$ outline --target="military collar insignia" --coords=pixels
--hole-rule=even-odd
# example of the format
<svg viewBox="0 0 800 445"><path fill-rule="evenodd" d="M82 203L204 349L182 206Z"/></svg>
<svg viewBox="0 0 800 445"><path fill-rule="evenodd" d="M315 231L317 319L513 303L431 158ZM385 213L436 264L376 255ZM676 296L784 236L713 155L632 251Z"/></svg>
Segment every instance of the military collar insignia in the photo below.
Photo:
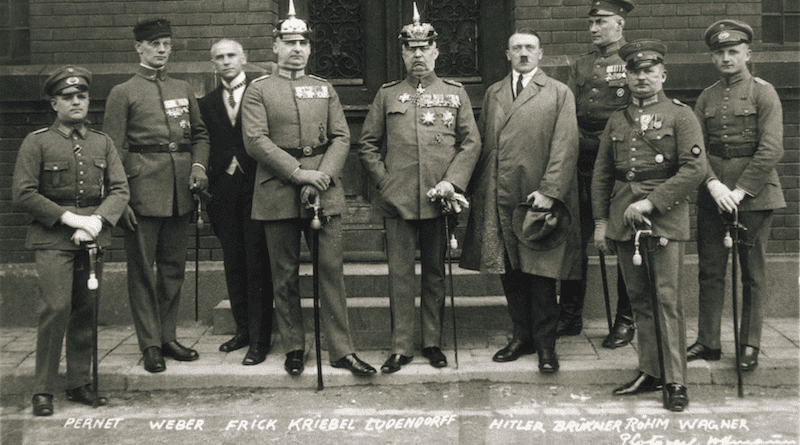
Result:
<svg viewBox="0 0 800 445"><path fill-rule="evenodd" d="M658 99L659 94L656 94L648 98L644 99L633 98L633 105L639 108L645 107L659 102L659 97Z"/></svg>
<svg viewBox="0 0 800 445"><path fill-rule="evenodd" d="M73 132L77 133L81 138L85 139L87 130L83 122L73 125L68 125L63 122L59 121L55 124L55 128L63 137L68 138L72 136Z"/></svg>
<svg viewBox="0 0 800 445"><path fill-rule="evenodd" d="M304 70L291 70L284 68L278 67L278 74L279 76L287 79L294 80L301 78L305 76Z"/></svg>

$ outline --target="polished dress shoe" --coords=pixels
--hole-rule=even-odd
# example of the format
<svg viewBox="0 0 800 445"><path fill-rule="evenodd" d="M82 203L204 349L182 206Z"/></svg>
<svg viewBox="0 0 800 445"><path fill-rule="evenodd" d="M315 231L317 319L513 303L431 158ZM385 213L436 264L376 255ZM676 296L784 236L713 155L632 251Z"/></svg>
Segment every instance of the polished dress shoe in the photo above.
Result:
<svg viewBox="0 0 800 445"><path fill-rule="evenodd" d="M156 373L164 371L166 370L165 362L163 358L161 349L156 346L146 348L143 352L144 368L147 372Z"/></svg>
<svg viewBox="0 0 800 445"><path fill-rule="evenodd" d="M392 354L381 367L381 373L393 373L399 371L403 365L405 365L409 363L413 360L413 356L406 356L399 354Z"/></svg>
<svg viewBox="0 0 800 445"><path fill-rule="evenodd" d="M35 394L32 399L33 415L38 416L50 416L54 413L52 400L53 396L50 394Z"/></svg>
<svg viewBox="0 0 800 445"><path fill-rule="evenodd" d="M545 373L555 373L559 368L559 363L554 349L543 349L538 352L539 364L539 368L540 372Z"/></svg>
<svg viewBox="0 0 800 445"><path fill-rule="evenodd" d="M344 368L349 370L356 376L370 376L378 372L371 366L361 360L353 353L345 356L334 362L331 362L331 366L337 368Z"/></svg>
<svg viewBox="0 0 800 445"><path fill-rule="evenodd" d="M685 386L675 383L671 383L667 385L668 399L665 408L677 412L682 412L689 404L689 400L687 394L687 389Z"/></svg>
<svg viewBox="0 0 800 445"><path fill-rule="evenodd" d="M493 357L493 361L498 362L508 362L517 360L521 355L532 354L536 352L535 347L531 344L522 342L521 340L513 339L506 347L498 351Z"/></svg>
<svg viewBox="0 0 800 445"><path fill-rule="evenodd" d="M758 360L759 348L747 345L741 346L741 350L739 358L739 366L742 371L750 371L754 369L758 366Z"/></svg>
<svg viewBox="0 0 800 445"><path fill-rule="evenodd" d="M720 360L721 354L721 349L712 349L705 346L699 343L695 342L694 344L687 348L687 362L701 359L709 361L716 361Z"/></svg>
<svg viewBox="0 0 800 445"><path fill-rule="evenodd" d="M614 349L623 347L630 343L633 339L635 331L635 327L632 318L624 316L618 316L611 333L606 337L602 343L603 348Z"/></svg>
<svg viewBox="0 0 800 445"><path fill-rule="evenodd" d="M428 358L431 366L438 368L446 367L448 363L446 357L442 352L440 348L435 346L433 347L422 348L422 355L427 358Z"/></svg>
<svg viewBox="0 0 800 445"><path fill-rule="evenodd" d="M162 351L162 355L166 357L171 357L176 360L181 361L194 361L199 359L199 354L194 350L183 346L175 340L164 344L163 344L161 349Z"/></svg>
<svg viewBox="0 0 800 445"><path fill-rule="evenodd" d="M249 345L249 341L248 337L244 335L237 334L232 338L218 347L220 352L231 352L242 348Z"/></svg>
<svg viewBox="0 0 800 445"><path fill-rule="evenodd" d="M621 387L614 389L612 394L616 396L625 395L633 395L648 392L654 392L662 389L661 379L649 375L643 372L639 372L639 374L635 379Z"/></svg>
<svg viewBox="0 0 800 445"><path fill-rule="evenodd" d="M261 363L265 360L270 348L269 346L256 343L250 344L250 346L242 362L242 364L247 366L254 365Z"/></svg>
<svg viewBox="0 0 800 445"><path fill-rule="evenodd" d="M93 406L94 404L94 395L91 384L86 384L86 385L66 391L66 397L68 401L79 403L86 405ZM105 397L98 396L98 406L103 406L107 404L107 398Z"/></svg>
<svg viewBox="0 0 800 445"><path fill-rule="evenodd" d="M561 318L558 320L556 334L557 337L570 336L576 336L580 334L582 329L582 317L576 318Z"/></svg>
<svg viewBox="0 0 800 445"><path fill-rule="evenodd" d="M291 375L294 376L300 375L304 369L304 350L296 350L290 352L286 354L286 358L284 366L286 371Z"/></svg>

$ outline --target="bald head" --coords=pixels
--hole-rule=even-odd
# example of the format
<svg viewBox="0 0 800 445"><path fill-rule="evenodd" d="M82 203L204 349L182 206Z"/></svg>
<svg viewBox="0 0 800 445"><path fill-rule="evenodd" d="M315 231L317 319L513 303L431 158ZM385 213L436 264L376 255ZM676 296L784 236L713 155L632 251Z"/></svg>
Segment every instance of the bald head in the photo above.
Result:
<svg viewBox="0 0 800 445"><path fill-rule="evenodd" d="M246 63L246 55L241 44L233 40L224 39L217 42L212 46L210 51L211 55L211 60L215 66L215 70L221 75L223 79L229 82L236 78L243 70L243 67Z"/></svg>

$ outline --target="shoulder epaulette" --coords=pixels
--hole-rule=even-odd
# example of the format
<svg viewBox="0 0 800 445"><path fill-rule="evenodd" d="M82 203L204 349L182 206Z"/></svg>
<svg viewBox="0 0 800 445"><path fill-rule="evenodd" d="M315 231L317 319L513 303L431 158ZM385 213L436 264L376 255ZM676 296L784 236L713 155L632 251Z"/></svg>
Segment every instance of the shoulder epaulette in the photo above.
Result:
<svg viewBox="0 0 800 445"><path fill-rule="evenodd" d="M442 79L445 83L458 87L463 87L463 84L457 81L450 79Z"/></svg>
<svg viewBox="0 0 800 445"><path fill-rule="evenodd" d="M31 134L39 134L48 131L50 127L45 127L31 132Z"/></svg>
<svg viewBox="0 0 800 445"><path fill-rule="evenodd" d="M717 81L708 87L703 90L709 90L713 88L719 84L720 82L718 79Z"/></svg>
<svg viewBox="0 0 800 445"><path fill-rule="evenodd" d="M88 128L88 130L93 132L94 133L101 134L99 135L107 136L107 134L102 132L102 131L97 130L90 128Z"/></svg>
<svg viewBox="0 0 800 445"><path fill-rule="evenodd" d="M311 74L309 74L308 77L324 82L326 82L328 81L324 78Z"/></svg>
<svg viewBox="0 0 800 445"><path fill-rule="evenodd" d="M251 81L251 83L259 81L270 77L270 74L266 74Z"/></svg>
<svg viewBox="0 0 800 445"><path fill-rule="evenodd" d="M398 84L403 81L402 80L401 78L400 80L396 80L385 83L381 86L381 88L385 88L393 86Z"/></svg>
<svg viewBox="0 0 800 445"><path fill-rule="evenodd" d="M769 85L769 82L768 82L763 79L759 77L754 77L754 80L758 83L764 85Z"/></svg>
<svg viewBox="0 0 800 445"><path fill-rule="evenodd" d="M672 99L673 103L679 106L686 107L688 107L689 106L683 103L677 99Z"/></svg>

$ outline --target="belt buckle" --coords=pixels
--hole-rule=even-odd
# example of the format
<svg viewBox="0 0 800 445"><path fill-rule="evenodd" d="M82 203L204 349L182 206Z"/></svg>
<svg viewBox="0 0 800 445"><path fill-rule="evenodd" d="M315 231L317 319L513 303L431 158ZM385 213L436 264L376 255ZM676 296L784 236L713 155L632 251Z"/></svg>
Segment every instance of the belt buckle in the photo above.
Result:
<svg viewBox="0 0 800 445"><path fill-rule="evenodd" d="M628 171L625 175L626 179L629 181L633 181L635 178L635 172L631 171Z"/></svg>
<svg viewBox="0 0 800 445"><path fill-rule="evenodd" d="M169 151L173 152L177 151L178 145L176 142L170 142L168 145Z"/></svg>
<svg viewBox="0 0 800 445"><path fill-rule="evenodd" d="M304 156L311 156L313 152L313 148L309 146L307 146L302 148L302 152Z"/></svg>

